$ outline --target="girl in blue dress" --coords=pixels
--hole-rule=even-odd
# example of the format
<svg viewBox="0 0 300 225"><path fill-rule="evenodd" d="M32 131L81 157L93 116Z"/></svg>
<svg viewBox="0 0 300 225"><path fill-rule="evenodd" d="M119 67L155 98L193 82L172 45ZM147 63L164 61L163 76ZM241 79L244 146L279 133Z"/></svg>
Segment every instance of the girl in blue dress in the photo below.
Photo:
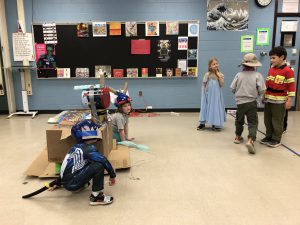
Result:
<svg viewBox="0 0 300 225"><path fill-rule="evenodd" d="M200 118L199 117L200 124L197 128L197 130L201 130L205 128L205 124L209 124L212 125L213 130L219 131L223 128L226 118L222 88L224 85L224 76L219 70L219 64L217 58L211 58L208 63L208 72L204 76L203 80L202 93L201 101Z"/></svg>

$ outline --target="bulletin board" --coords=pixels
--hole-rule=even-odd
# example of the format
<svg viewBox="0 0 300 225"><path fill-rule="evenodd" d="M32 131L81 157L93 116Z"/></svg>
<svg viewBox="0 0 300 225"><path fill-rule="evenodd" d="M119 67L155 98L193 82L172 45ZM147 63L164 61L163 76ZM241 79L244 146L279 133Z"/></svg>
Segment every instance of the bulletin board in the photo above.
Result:
<svg viewBox="0 0 300 225"><path fill-rule="evenodd" d="M89 78L95 78L95 65L110 65L112 69L124 69L124 78L126 78L126 68L138 68L138 78L142 78L142 68L148 68L148 78L156 78L156 68L162 68L162 77L167 77L166 72L166 68L174 68L174 73L172 77L175 77L175 70L178 66L178 60L183 59L187 60L187 67L198 67L198 54L199 56L198 44L199 32L197 36L189 37L188 36L189 23L195 23L195 21L187 21L183 22L179 21L179 31L178 35L166 35L166 26L165 22L159 22L160 31L158 36L145 36L145 22L138 22L137 27L137 32L138 36L129 37L125 36L125 22L121 23L121 36L109 36L109 23L107 23L107 37L93 37L92 23L89 23L89 37L77 37L77 24L56 24L57 38L57 44L55 44L56 66L59 68L70 68L70 78L76 78L75 73L76 68L89 68ZM131 54L131 40L138 40L141 39L150 40L150 45L151 49L150 54L140 55ZM157 46L159 40L170 40L171 46L170 58L163 63L158 57ZM188 60L188 50L178 50L178 36L184 36L188 37L188 45L188 49L197 49L197 58L192 60ZM42 24L33 24L34 40L35 43L44 43L43 30ZM38 70L37 78L57 78L56 70ZM187 73L182 72L182 77L190 77ZM112 73L111 77L114 78ZM196 77L197 75L191 77Z"/></svg>

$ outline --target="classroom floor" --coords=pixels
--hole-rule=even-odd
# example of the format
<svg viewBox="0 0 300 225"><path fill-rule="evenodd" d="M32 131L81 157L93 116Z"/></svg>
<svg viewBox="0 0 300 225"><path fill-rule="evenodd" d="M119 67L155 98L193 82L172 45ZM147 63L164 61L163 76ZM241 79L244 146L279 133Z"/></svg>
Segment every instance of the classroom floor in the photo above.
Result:
<svg viewBox="0 0 300 225"><path fill-rule="evenodd" d="M0 115L0 137L1 149L0 166L1 170L0 215L0 224L19 225L61 225L76 224L137 225L159 224L178 225L295 225L300 224L300 158L290 150L300 153L299 131L297 129L300 125L300 112L290 112L288 130L281 141L286 145L275 149L256 143L257 155L249 155L244 144L237 145L233 143L234 133L234 118L229 116L224 130L220 132L214 132L209 130L197 131L198 119L198 113L162 113L156 117L138 117L130 118L130 134L136 138L136 143L147 145L152 149L149 153L131 148L132 167L128 170L117 171L117 185L112 187L108 186L106 176L105 192L114 196L115 202L108 206L89 206L88 199L90 192L90 188L76 194L71 193L61 189L51 192L47 191L31 199L23 200L21 196L38 189L48 180L26 177L23 173L43 148L46 144L45 135L45 130L48 126L47 121L52 115L40 114L34 120L30 117L18 116L7 119L5 115ZM264 132L262 113L259 113L260 122L259 129ZM262 134L258 132L258 139L263 138Z"/></svg>

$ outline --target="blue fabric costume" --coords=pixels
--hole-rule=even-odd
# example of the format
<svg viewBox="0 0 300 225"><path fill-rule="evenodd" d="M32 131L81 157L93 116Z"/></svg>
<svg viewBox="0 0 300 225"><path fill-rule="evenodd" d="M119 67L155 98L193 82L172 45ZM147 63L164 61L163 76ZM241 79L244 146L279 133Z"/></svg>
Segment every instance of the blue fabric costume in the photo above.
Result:
<svg viewBox="0 0 300 225"><path fill-rule="evenodd" d="M224 125L225 120L226 122L226 117L224 103L223 93L218 81L215 76L208 73L204 76L203 82L206 83L206 87L204 92L202 92L201 103L201 107L199 120L201 124L203 124L207 123L213 125L218 128L222 128Z"/></svg>

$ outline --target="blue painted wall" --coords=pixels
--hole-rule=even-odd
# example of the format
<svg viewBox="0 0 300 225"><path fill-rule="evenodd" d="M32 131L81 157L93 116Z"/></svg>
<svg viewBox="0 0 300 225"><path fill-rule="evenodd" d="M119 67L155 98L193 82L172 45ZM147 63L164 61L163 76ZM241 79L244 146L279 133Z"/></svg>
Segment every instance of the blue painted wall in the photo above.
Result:
<svg viewBox="0 0 300 225"><path fill-rule="evenodd" d="M138 21L157 20L161 21L172 20L200 20L199 55L198 79L141 79L107 80L106 84L114 88L123 87L124 81L128 81L130 94L134 101L133 104L134 108L144 108L143 100L138 95L139 90L143 91L145 101L154 108L200 108L201 85L203 75L207 70L207 62L210 57L218 57L221 69L225 76L224 98L226 107L235 107L234 99L229 87L234 76L241 69L236 65L240 64L243 55L240 51L240 35L255 35L257 27L269 27L273 30L274 2L266 8L258 8L253 1L249 0L249 30L241 32L206 31L206 18L207 0L122 0L112 0L108 1L102 0L24 0L26 15L26 22L27 31L31 31L31 23L52 22L58 22L105 21ZM47 80L37 79L32 71L33 96L29 96L29 108L39 110L74 109L81 108L80 91L73 91L73 86L78 85L96 83L96 79L77 80L73 79L67 80ZM6 0L6 6L8 29L9 35L17 30L17 16L16 1ZM22 110L20 79L18 72L13 72L14 80L17 110ZM264 66L258 70L266 76L269 66L269 56L259 57ZM255 52L258 56L261 51L269 51L271 46L263 47L255 46ZM14 66L20 64L12 61Z"/></svg>

